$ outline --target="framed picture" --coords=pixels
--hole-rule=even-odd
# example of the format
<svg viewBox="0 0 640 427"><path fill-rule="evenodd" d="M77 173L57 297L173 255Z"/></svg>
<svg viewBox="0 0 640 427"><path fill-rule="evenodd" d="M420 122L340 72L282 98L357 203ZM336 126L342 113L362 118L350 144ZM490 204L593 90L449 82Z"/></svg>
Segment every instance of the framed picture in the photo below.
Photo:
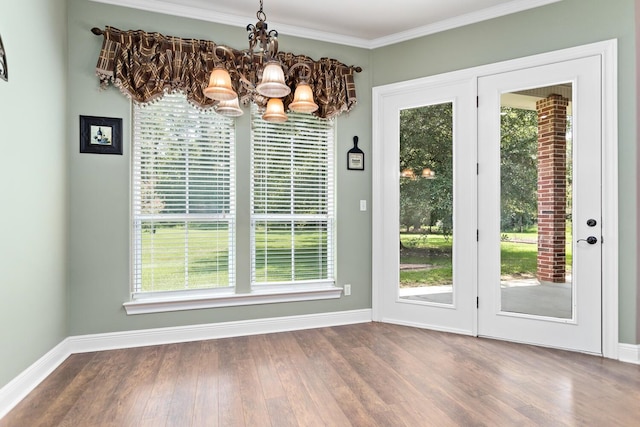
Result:
<svg viewBox="0 0 640 427"><path fill-rule="evenodd" d="M6 53L3 45L1 35L0 38L0 78L6 81L8 81L8 73L7 64Z"/></svg>
<svg viewBox="0 0 640 427"><path fill-rule="evenodd" d="M122 155L122 118L112 118L89 116L84 116L80 115L80 153L113 154Z"/></svg>
<svg viewBox="0 0 640 427"><path fill-rule="evenodd" d="M364 152L358 148L358 137L354 135L353 139L354 147L348 151L347 155L347 166L348 170L364 170Z"/></svg>

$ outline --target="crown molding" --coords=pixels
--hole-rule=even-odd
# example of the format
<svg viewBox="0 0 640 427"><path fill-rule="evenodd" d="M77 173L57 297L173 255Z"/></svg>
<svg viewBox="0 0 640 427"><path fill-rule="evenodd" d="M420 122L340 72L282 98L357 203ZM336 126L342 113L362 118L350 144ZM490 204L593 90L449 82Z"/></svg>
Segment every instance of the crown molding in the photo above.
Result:
<svg viewBox="0 0 640 427"><path fill-rule="evenodd" d="M431 24L371 40L315 30L286 24L275 21L270 22L271 26L278 29L279 33L297 37L368 49L373 49L390 45L428 35L531 9L558 2L563 0L514 0L503 4L444 20ZM252 22L252 18L248 17L221 13L206 9L167 2L160 0L91 0L95 2L127 7L154 12L245 28L248 22Z"/></svg>
<svg viewBox="0 0 640 427"><path fill-rule="evenodd" d="M459 16L444 20L431 24L383 37L368 41L368 48L373 49L390 45L433 34L488 20L543 6L562 1L563 0L513 0L513 1Z"/></svg>
<svg viewBox="0 0 640 427"><path fill-rule="evenodd" d="M175 16L200 20L237 27L245 29L248 23L253 23L256 17L248 17L221 13L206 9L189 6L179 6L173 3L166 2L159 0L90 0L94 2L108 4ZM292 36L350 46L369 49L371 48L369 40L299 27L286 24L271 20L269 20L270 27L278 29L279 34Z"/></svg>

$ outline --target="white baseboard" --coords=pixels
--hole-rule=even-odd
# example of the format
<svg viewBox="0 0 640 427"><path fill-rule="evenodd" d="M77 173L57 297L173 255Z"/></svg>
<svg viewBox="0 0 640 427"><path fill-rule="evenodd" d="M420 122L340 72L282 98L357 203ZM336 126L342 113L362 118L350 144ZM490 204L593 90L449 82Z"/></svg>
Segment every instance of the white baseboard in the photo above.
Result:
<svg viewBox="0 0 640 427"><path fill-rule="evenodd" d="M640 364L640 345L636 345L620 343L619 346L619 352L618 356L620 361L630 363L636 364Z"/></svg>
<svg viewBox="0 0 640 427"><path fill-rule="evenodd" d="M251 320L198 325L119 332L68 337L6 385L0 391L0 419L12 409L65 360L72 354L79 353L166 344L252 335L336 326L372 322L372 309L359 310Z"/></svg>
<svg viewBox="0 0 640 427"><path fill-rule="evenodd" d="M249 320L199 325L195 325L109 333L68 337L70 353L79 353L148 346L242 336L290 331L369 322L371 321L371 309L284 317Z"/></svg>
<svg viewBox="0 0 640 427"><path fill-rule="evenodd" d="M61 364L70 354L67 349L67 340L65 339L33 364L0 389L0 419L5 415Z"/></svg>
<svg viewBox="0 0 640 427"><path fill-rule="evenodd" d="M402 320L390 318L382 318L380 322L416 328L432 330L442 332L452 333L461 335L474 336L472 332L467 330L455 328L442 327L438 325L427 324L423 323L414 322L410 322Z"/></svg>

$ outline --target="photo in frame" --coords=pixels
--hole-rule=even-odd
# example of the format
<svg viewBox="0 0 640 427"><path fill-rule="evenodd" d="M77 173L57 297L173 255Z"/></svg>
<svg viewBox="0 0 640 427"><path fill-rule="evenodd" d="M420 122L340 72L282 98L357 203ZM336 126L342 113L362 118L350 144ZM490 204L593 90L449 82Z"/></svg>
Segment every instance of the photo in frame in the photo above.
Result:
<svg viewBox="0 0 640 427"><path fill-rule="evenodd" d="M122 155L122 118L113 118L90 116L84 116L80 115L80 153L113 154Z"/></svg>

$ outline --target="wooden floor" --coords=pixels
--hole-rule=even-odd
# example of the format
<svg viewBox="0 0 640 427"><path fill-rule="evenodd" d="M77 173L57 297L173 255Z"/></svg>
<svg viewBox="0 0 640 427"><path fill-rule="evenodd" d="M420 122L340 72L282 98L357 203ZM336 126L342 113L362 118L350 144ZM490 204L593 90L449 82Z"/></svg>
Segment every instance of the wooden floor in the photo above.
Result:
<svg viewBox="0 0 640 427"><path fill-rule="evenodd" d="M321 329L74 355L69 358L24 400L0 421L0 426L308 426L527 426L591 425L596 426L640 426L640 367L593 356L378 323L370 323Z"/></svg>

